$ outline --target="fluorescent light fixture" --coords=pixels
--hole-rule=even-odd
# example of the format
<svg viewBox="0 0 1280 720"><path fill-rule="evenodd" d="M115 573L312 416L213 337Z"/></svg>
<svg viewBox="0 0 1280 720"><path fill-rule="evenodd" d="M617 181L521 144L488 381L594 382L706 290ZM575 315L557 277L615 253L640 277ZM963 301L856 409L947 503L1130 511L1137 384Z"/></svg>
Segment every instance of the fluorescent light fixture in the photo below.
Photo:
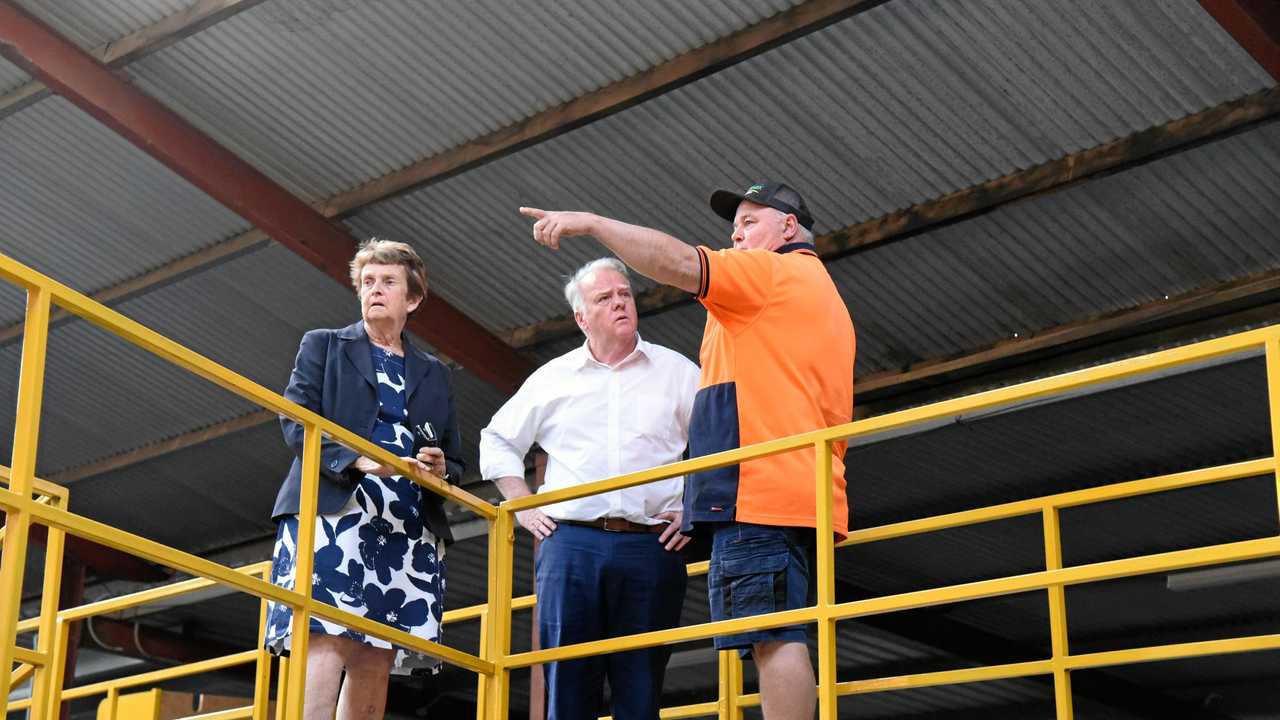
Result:
<svg viewBox="0 0 1280 720"><path fill-rule="evenodd" d="M1193 570L1171 573L1167 576L1166 585L1168 590L1175 592L1189 591L1219 587L1260 580L1280 579L1280 558L1264 561L1232 566Z"/></svg>

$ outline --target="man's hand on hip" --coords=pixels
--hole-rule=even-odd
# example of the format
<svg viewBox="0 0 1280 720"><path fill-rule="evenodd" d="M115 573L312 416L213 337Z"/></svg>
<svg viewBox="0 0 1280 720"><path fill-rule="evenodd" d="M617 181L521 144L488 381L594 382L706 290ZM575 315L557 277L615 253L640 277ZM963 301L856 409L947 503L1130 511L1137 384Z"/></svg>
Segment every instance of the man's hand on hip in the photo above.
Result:
<svg viewBox="0 0 1280 720"><path fill-rule="evenodd" d="M679 529L682 523L682 513L678 511L667 511L654 516L668 521L668 525L659 536L658 541L663 544L667 551L679 551L689 542L691 538L680 533Z"/></svg>
<svg viewBox="0 0 1280 720"><path fill-rule="evenodd" d="M540 509L534 508L516 512L515 516L520 525L536 537L540 539L547 539L556 529L556 523Z"/></svg>

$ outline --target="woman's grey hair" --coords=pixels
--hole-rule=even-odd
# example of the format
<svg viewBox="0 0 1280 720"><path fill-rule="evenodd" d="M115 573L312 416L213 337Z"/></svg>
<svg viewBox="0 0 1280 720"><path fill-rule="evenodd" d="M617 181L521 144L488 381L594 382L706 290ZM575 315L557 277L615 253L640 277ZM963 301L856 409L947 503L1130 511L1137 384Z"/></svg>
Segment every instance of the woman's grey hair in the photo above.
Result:
<svg viewBox="0 0 1280 720"><path fill-rule="evenodd" d="M368 264L400 265L405 267L410 299L425 299L428 288L425 265L416 251L408 244L375 236L361 244L349 264L350 280L358 297L362 291L361 277L364 266Z"/></svg>
<svg viewBox="0 0 1280 720"><path fill-rule="evenodd" d="M585 305L581 289L581 283L601 269L609 269L617 272L630 282L628 271L626 265L615 257L607 257L594 260L584 265L575 272L566 283L564 289L565 298L575 313L583 310Z"/></svg>

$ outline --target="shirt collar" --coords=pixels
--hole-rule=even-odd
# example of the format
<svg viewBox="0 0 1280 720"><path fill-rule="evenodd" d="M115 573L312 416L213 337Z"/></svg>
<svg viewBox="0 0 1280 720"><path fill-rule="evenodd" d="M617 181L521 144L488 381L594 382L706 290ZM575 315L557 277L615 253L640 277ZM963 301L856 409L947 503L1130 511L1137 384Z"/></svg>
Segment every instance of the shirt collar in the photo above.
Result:
<svg viewBox="0 0 1280 720"><path fill-rule="evenodd" d="M613 367L620 368L639 357L649 358L649 344L636 332L636 346L630 354ZM600 367L609 367L596 360L589 349L589 341L585 340L578 350L578 356L576 366L581 369L593 366Z"/></svg>
<svg viewBox="0 0 1280 720"><path fill-rule="evenodd" d="M782 245L773 251L779 254L784 254L797 251L807 252L816 255L816 249L814 243L800 242L793 242Z"/></svg>

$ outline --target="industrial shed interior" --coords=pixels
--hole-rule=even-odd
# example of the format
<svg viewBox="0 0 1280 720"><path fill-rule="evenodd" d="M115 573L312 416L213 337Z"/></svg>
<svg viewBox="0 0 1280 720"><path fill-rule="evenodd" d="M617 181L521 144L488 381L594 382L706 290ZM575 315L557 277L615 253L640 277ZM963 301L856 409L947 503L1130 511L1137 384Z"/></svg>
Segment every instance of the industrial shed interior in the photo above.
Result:
<svg viewBox="0 0 1280 720"><path fill-rule="evenodd" d="M0 251L272 390L284 389L302 333L359 319L357 298L340 280L356 241L375 235L410 242L427 262L433 304L411 326L415 340L451 364L469 469L464 488L497 499L476 472L478 431L531 369L583 342L560 293L566 274L604 251L584 240L552 253L532 242L519 205L591 210L714 247L729 246L729 227L706 208L709 192L770 176L795 185L814 210L818 248L857 325L856 417L867 417L1280 322L1280 6L1269 0L705 0L517 2L512 0L0 0ZM231 566L270 558L272 501L291 458L274 415L64 313L53 315L36 475L70 489L71 511ZM851 527L861 528L1272 455L1266 362L1252 353L916 429L857 438L848 449ZM1241 572L1179 571L1067 587L1071 649L1084 652L1280 632L1280 561L1262 561ZM840 622L838 674L841 681L1044 658L1050 643L1044 592L1030 592ZM1276 477L1269 472L1222 483L1064 510L1064 563L1078 564L1278 535ZM1076 719L1280 720L1280 649L1074 672ZM858 546L837 552L837 600L864 598L1035 571L1045 562L1040 523L1034 515ZM255 647L259 601L217 590L95 621L80 634L73 685ZM843 696L841 718L1054 718L1053 679L1041 676ZM61 67L30 67L7 50L16 12L86 52L127 90L172 112L169 126L95 109L94 82ZM475 675L447 667L438 676L393 680L389 717L470 717L476 701ZM642 336L696 359L706 312L689 296L637 281ZM83 600L107 598L181 577L98 544L73 542L66 557L84 571ZM0 283L0 460L11 452L26 297L19 287ZM452 506L457 543L448 552L448 607L486 602L486 525ZM713 699L718 678L710 640L677 646L668 670L664 706ZM246 668L173 683L171 688L248 698L254 678ZM511 717L531 717L541 704L525 670L513 680ZM708 621L705 578L691 578L681 624ZM313 211L251 202L253 183L270 183ZM447 626L444 643L474 652L480 640L475 622ZM521 532L514 587L532 592L530 536ZM28 563L22 616L38 611L40 563ZM530 646L528 612L515 613L514 649ZM70 703L72 717L95 717L97 700ZM245 174L221 172L218 152L238 158Z"/></svg>

